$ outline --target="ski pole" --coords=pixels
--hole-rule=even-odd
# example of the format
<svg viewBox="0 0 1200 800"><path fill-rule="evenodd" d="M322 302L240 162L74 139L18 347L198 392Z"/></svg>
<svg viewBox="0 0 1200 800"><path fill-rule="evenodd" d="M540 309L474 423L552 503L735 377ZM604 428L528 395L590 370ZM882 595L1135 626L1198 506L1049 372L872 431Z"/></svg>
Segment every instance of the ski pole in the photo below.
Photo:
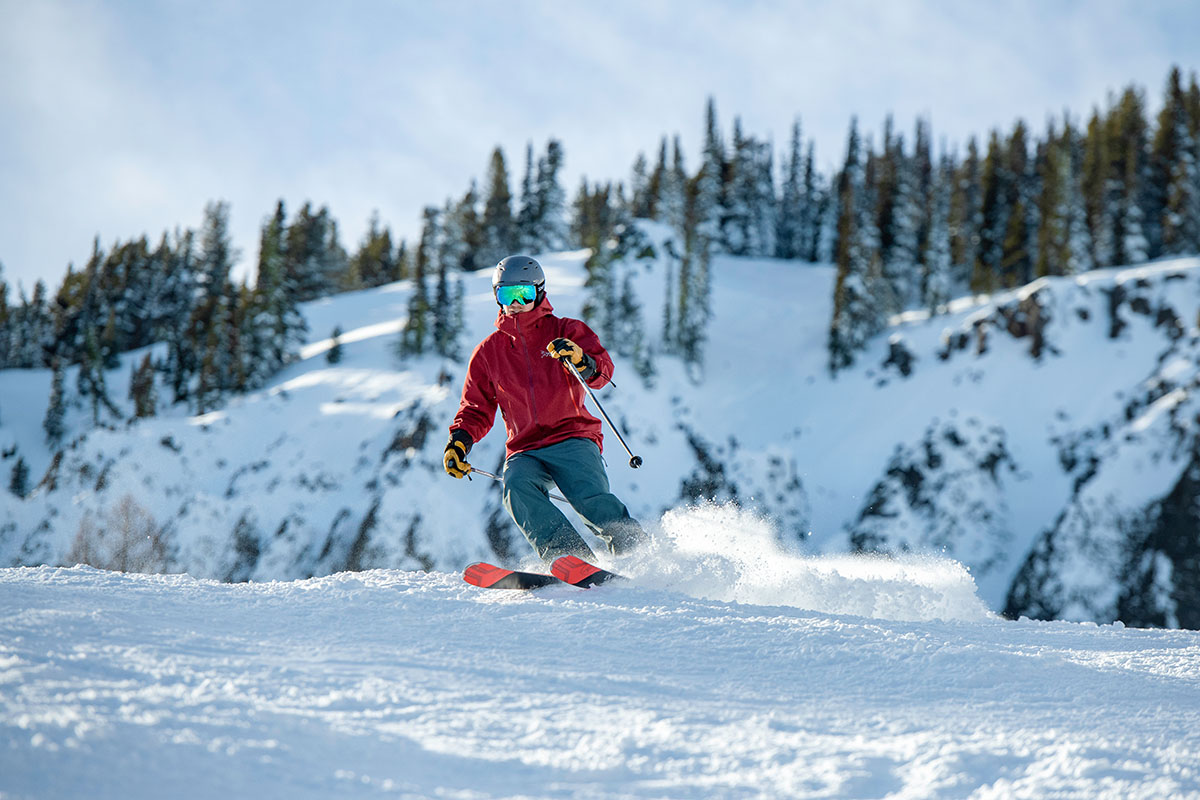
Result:
<svg viewBox="0 0 1200 800"><path fill-rule="evenodd" d="M639 456L634 455L617 428L607 414L591 389L575 365L564 361L568 371L572 373L580 383L616 436L627 453L630 457L629 466L634 469L640 468L644 460Z"/></svg>
<svg viewBox="0 0 1200 800"><path fill-rule="evenodd" d="M478 474L502 483L503 482L502 478L495 474L477 468L471 467L471 473ZM553 492L549 492L549 497L557 501L569 503L569 501L564 497Z"/></svg>

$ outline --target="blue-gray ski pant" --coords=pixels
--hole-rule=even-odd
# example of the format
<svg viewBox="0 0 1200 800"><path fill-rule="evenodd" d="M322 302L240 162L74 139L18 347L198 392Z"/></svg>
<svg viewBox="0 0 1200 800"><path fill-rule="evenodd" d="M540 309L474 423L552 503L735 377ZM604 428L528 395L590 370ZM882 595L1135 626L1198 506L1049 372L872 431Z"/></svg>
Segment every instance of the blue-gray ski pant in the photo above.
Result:
<svg viewBox="0 0 1200 800"><path fill-rule="evenodd" d="M549 498L548 494L555 484L589 528L615 554L626 552L640 542L644 535L642 528L629 514L625 505L610 492L609 482L599 448L593 441L583 438L574 438L539 449L515 454L507 459L503 471L503 498L505 507L541 559L548 562L565 555L573 555L592 560L594 553L564 515Z"/></svg>

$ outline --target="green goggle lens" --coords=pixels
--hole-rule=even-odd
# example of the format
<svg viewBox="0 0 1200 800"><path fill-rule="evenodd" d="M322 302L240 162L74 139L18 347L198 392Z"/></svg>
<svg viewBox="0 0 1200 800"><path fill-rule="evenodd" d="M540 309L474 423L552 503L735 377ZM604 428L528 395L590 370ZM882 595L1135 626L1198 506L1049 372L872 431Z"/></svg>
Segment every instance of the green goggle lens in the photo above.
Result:
<svg viewBox="0 0 1200 800"><path fill-rule="evenodd" d="M498 285L495 290L496 299L501 306L507 306L515 303L528 304L535 301L537 294L537 288L532 284Z"/></svg>

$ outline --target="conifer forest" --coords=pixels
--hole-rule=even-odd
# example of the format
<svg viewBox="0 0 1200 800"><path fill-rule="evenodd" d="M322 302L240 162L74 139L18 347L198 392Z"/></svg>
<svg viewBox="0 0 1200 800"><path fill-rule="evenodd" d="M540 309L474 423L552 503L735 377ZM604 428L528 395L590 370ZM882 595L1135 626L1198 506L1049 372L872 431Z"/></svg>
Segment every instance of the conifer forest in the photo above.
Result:
<svg viewBox="0 0 1200 800"><path fill-rule="evenodd" d="M918 118L908 134L889 115L877 132L852 118L837 171L824 175L798 116L783 146L743 129L738 119L726 130L711 98L705 110L702 152L686 155L676 134L635 157L628 178L563 187L564 144L551 138L540 150L527 146L520 175L501 148L494 149L483 178L461 196L425 207L418 241L400 241L376 214L363 240L347 247L331 209L308 202L289 210L282 200L265 215L251 278L234 280L235 252L229 232L229 206L220 200L207 204L199 228L174 227L157 236L107 242L98 235L87 259L69 266L57 288L40 281L29 291L0 282L0 368L43 368L55 370L44 434L52 446L62 435L62 407L69 398L87 405L97 426L120 422L113 394L128 392L139 417L165 404L185 404L198 414L217 408L231 395L253 390L294 359L306 332L297 305L320 297L410 279L415 282L407 324L394 345L398 358L430 352L461 360L462 273L487 269L508 253L590 248L587 317L598 331L623 337L653 336L687 363L700 363L704 347L709 257L715 253L837 264L837 280L828 340L829 371L843 369L892 316L915 308L937 313L952 298L1021 286L1040 276L1069 274L1200 251L1200 90L1196 75L1174 68L1154 100L1139 86L1113 93L1084 116L1069 110L1035 128L1027 121L974 136L964 143L940 144L928 121ZM681 271L667 291L661 331L623 330L620 309L638 300L611 279L605 266L633 245L623 234L635 217L669 224L685 244ZM104 375L119 353L165 342L161 357L147 355L124 386L107 385ZM73 386L63 380L69 366L79 366ZM638 341L621 341L622 352L639 352Z"/></svg>

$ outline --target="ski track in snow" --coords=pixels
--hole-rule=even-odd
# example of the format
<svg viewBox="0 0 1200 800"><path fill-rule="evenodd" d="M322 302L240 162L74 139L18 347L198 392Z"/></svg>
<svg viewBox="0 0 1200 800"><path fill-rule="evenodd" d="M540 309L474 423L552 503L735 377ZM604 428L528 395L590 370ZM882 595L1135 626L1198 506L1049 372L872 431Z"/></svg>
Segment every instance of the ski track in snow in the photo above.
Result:
<svg viewBox="0 0 1200 800"><path fill-rule="evenodd" d="M44 567L0 570L0 798L404 797L652 797L1200 797L1200 634L1081 624L1001 621L970 596L970 578L952 562L888 565L869 559L813 559L775 553L776 570L751 570L757 552L713 553L679 535L659 545L687 568L724 566L726 576L672 573L653 552L633 582L585 591L563 586L530 593L479 590L453 574L380 570L290 582L225 584L178 575L154 576ZM886 616L854 615L870 595ZM718 597L721 593L774 599L773 605Z"/></svg>

